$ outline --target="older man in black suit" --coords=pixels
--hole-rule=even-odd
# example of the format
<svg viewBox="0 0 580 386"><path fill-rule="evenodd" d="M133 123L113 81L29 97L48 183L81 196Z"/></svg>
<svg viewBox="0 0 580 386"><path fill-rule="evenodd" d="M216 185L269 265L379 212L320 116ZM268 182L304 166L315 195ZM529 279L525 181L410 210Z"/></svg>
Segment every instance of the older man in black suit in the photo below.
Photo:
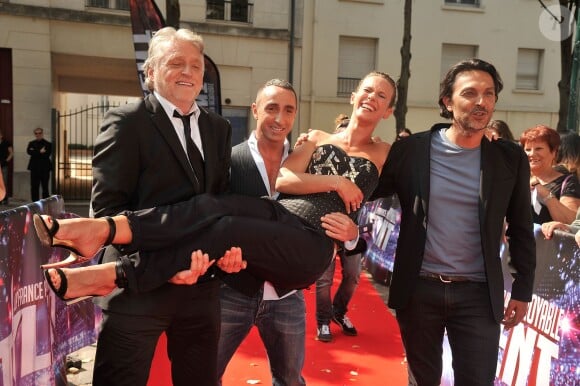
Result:
<svg viewBox="0 0 580 386"><path fill-rule="evenodd" d="M529 164L521 148L509 141L501 140L490 141L483 135L493 113L502 82L495 68L482 60L474 59L459 63L450 69L441 84L440 99L441 116L452 119L451 124L437 124L429 131L412 135L404 141L395 142L388 156L375 196L383 196L397 193L402 209L401 225L388 305L395 309L409 365L410 385L435 385L440 383L442 368L442 344L446 328L452 352L455 385L493 385L497 363L500 323L507 329L514 327L523 319L532 296L535 266L535 243L530 209ZM505 218L507 222L507 232L514 280L509 302L504 312L504 293L500 247Z"/></svg>
<svg viewBox="0 0 580 386"><path fill-rule="evenodd" d="M144 65L147 83L152 93L140 103L122 106L108 112L96 142L93 163L94 181L91 204L96 217L112 215L124 210L133 210L180 202L202 193L221 193L228 189L231 146L231 127L225 119L198 106L195 101L202 87L204 69L203 40L200 36L186 29L176 30L168 26L157 32L150 42L149 55ZM103 323L98 342L93 382L95 386L127 385L136 386L146 384L157 341L162 332L167 333L169 357L172 363L173 385L195 385L213 386L217 385L217 346L220 325L219 282L210 270L192 286L167 284L151 292L137 294L121 289L98 301L104 312ZM103 256L103 261L114 261L119 257L115 249L110 247Z"/></svg>

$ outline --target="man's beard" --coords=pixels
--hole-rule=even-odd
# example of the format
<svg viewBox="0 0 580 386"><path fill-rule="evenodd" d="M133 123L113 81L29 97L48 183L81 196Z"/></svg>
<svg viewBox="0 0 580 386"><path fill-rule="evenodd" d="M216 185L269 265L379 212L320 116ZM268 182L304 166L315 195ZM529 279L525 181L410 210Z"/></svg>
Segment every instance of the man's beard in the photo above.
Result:
<svg viewBox="0 0 580 386"><path fill-rule="evenodd" d="M486 129L491 119L491 115L482 127L475 127L471 122L470 115L465 118L456 120L457 126L460 130L461 134L465 136L470 137L474 135L478 135L482 131Z"/></svg>

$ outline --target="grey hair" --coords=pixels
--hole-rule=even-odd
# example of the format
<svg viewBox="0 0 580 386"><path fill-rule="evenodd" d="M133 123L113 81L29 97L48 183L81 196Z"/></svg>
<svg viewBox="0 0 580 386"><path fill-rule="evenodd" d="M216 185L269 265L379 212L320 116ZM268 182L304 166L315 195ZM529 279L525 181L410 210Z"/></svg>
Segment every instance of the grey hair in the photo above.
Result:
<svg viewBox="0 0 580 386"><path fill-rule="evenodd" d="M188 42L200 50L199 51L203 56L204 50L204 42L202 36L186 28L181 28L177 30L172 27L165 27L155 32L149 43L148 56L143 65L143 70L145 77L145 84L150 91L154 89L154 81L148 77L148 70L155 68L158 64L160 59L165 53L162 47L167 43L177 40Z"/></svg>

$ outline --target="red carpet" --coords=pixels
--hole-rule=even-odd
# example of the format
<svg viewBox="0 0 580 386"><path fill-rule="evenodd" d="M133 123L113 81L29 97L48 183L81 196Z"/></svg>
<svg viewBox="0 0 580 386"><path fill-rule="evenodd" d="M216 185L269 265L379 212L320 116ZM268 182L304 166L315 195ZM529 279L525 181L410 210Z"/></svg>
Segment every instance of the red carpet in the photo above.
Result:
<svg viewBox="0 0 580 386"><path fill-rule="evenodd" d="M407 384L407 376L401 339L396 321L365 274L363 274L359 285L349 307L349 316L359 333L357 337L344 336L336 324L331 325L334 340L330 343L316 342L316 327L314 297L314 288L305 291L307 310L306 358L303 375L308 385L315 386L359 385L369 386L380 385L398 386ZM228 367L223 379L223 386L237 386L257 384L264 385L271 385L271 377L264 349L256 329L254 329L240 347ZM164 336L158 346L147 386L166 386L171 385L168 359L166 353ZM337 268L337 278L340 272Z"/></svg>

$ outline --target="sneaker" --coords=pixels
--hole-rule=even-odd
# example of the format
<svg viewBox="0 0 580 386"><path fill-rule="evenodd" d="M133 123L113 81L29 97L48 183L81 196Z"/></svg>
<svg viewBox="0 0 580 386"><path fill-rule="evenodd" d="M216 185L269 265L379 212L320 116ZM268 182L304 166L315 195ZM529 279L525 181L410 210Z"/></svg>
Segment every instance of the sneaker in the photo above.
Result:
<svg viewBox="0 0 580 386"><path fill-rule="evenodd" d="M332 321L339 325L342 329L343 333L346 335L352 336L356 336L357 335L357 331L356 329L348 317L349 316L343 315L334 315Z"/></svg>
<svg viewBox="0 0 580 386"><path fill-rule="evenodd" d="M330 326L327 324L320 324L317 330L317 340L321 341L322 342L331 342L332 340L332 335L330 331Z"/></svg>

